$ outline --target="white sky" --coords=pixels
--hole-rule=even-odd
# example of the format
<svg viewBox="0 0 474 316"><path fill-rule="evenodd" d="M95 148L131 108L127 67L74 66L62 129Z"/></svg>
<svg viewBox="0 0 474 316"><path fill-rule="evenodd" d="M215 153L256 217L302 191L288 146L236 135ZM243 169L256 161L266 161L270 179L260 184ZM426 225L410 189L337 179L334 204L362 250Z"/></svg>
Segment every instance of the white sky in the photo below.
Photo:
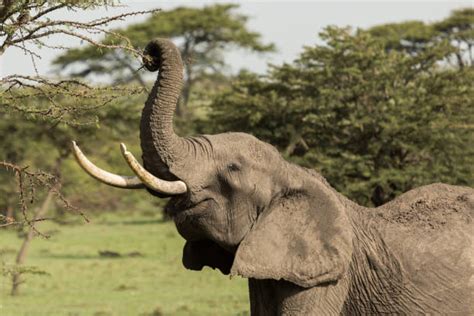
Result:
<svg viewBox="0 0 474 316"><path fill-rule="evenodd" d="M408 20L421 20L427 22L433 22L447 17L453 9L474 6L474 1L445 1L441 2L431 1L330 1L229 1L240 4L240 12L250 17L248 25L250 29L261 33L264 41L275 43L278 49L277 53L265 55L250 55L243 51L227 52L226 59L234 71L244 68L263 73L268 63L278 64L291 61L298 56L304 45L312 45L318 41L317 35L326 25L351 26L364 28L382 23L397 22ZM189 1L121 1L129 8L116 8L102 9L81 14L65 11L58 13L53 17L64 19L77 19L85 21L101 17L125 12L150 9L156 7L166 10L179 6L188 6L199 7L209 4L228 1ZM17 49L10 49L1 57L0 66L0 76L15 74L33 75L35 72L30 58ZM38 52L43 58L36 63L38 71L41 75L51 74L51 60L62 51L43 49ZM77 46L81 43L76 40L69 40L63 36L51 39L50 44L61 44L71 46ZM146 17L132 17L123 22L111 26L116 27L141 21Z"/></svg>

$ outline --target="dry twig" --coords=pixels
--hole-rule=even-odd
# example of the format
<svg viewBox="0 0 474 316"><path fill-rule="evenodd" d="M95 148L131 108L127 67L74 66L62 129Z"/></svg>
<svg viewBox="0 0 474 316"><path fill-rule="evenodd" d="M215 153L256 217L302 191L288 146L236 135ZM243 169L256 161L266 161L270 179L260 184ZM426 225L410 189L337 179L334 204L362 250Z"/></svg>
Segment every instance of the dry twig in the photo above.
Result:
<svg viewBox="0 0 474 316"><path fill-rule="evenodd" d="M58 49L69 49L61 45L49 45L47 41L51 37L57 35L76 38L91 44L99 49L122 49L136 58L144 58L143 53L132 46L130 40L120 34L107 29L112 22L121 21L128 17L158 12L159 9L131 12L82 22L54 18L52 14L60 10L82 10L93 9L99 5L114 6L110 0L92 0L82 1L60 0L55 1L3 0L0 4L0 57L8 48L16 48L29 55L35 69L37 60L41 57L36 48L47 47ZM99 108L105 106L121 96L142 93L144 88L106 87L93 86L77 80L55 80L40 76L36 72L36 76L10 75L0 79L0 110L10 110L17 111L40 120L47 120L53 125L62 122L74 126L95 123L96 118L83 120L87 113L92 113ZM11 171L16 179L19 205L23 217L22 221L15 221L4 216L0 218L0 227L15 225L29 225L36 233L41 234L33 227L36 222L44 220L43 218L29 218L27 206L35 200L36 188L42 188L53 193L66 209L75 211L87 220L83 213L72 206L59 191L60 185L59 180L51 174L40 171L33 172L12 162L0 161L0 167ZM107 35L111 40L105 44L94 39L99 35Z"/></svg>
<svg viewBox="0 0 474 316"><path fill-rule="evenodd" d="M77 213L84 218L87 222L89 221L85 214L68 202L68 201L60 191L60 184L57 178L53 175L49 173L41 171L32 172L28 170L28 166L24 167L19 166L10 162L0 161L0 167L13 172L15 175L17 182L17 188L19 200L19 204L23 219L22 221L17 221L0 215L0 227L16 225L28 225L38 234L44 237L47 237L37 230L33 225L37 222L46 220L46 218L42 218L30 219L28 215L28 205L34 203L37 187L43 188L52 192L56 196L57 200L61 202L66 209Z"/></svg>

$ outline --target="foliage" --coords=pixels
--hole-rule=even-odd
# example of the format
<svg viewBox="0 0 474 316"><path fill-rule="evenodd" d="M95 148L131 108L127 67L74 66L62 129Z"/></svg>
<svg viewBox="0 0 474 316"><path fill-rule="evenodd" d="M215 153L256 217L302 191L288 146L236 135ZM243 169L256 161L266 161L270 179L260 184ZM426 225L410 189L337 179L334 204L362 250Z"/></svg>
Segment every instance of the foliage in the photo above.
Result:
<svg viewBox="0 0 474 316"><path fill-rule="evenodd" d="M319 169L337 189L362 204L381 205L399 194L417 186L439 181L463 185L474 185L474 123L473 88L474 72L473 68L451 69L437 64L453 52L453 47L443 40L414 55L395 50L387 50L385 42L361 30L355 33L347 28L328 27L320 36L326 44L306 48L294 63L275 67L264 77L249 73L241 73L230 90L220 95L211 106L206 132L215 132L232 130L249 132L275 145L294 161L309 167Z"/></svg>
<svg viewBox="0 0 474 316"><path fill-rule="evenodd" d="M378 25L369 29L369 33L383 42L386 49L404 51L411 54L415 54L421 51L430 49L439 42L444 41L448 42L453 48L452 54L445 56L445 60L449 61L461 68L465 66L474 65L473 53L472 51L474 43L474 8L465 8L453 11L449 17L441 21L430 23L426 23L419 21L409 21L401 23L393 23Z"/></svg>
<svg viewBox="0 0 474 316"><path fill-rule="evenodd" d="M416 52L426 47L433 39L436 35L435 29L432 25L419 21L407 21L407 22L378 25L368 30L373 37L376 37L383 41L386 49L405 50L409 52Z"/></svg>
<svg viewBox="0 0 474 316"><path fill-rule="evenodd" d="M1 274L5 277L11 276L15 274L19 274L23 275L28 274L33 275L50 276L50 273L49 273L34 266L26 266L8 265L3 262L2 263L2 272Z"/></svg>
<svg viewBox="0 0 474 316"><path fill-rule="evenodd" d="M185 87L183 93L183 104L187 104L190 97L191 89L195 81L205 75L221 73L226 64L223 55L225 50L233 47L246 49L256 52L266 52L274 50L273 44L263 44L259 34L247 29L246 24L248 17L234 12L238 5L232 4L215 4L201 8L179 7L169 11L164 11L153 15L143 22L131 25L123 29L118 29L114 32L130 39L134 47L144 48L151 39L157 37L172 38L179 46L183 60L187 62ZM84 66L80 71L72 72L75 76L102 75L112 76L114 82L128 82L132 80L136 80L145 86L144 80L136 70L142 65L135 60L125 51L111 50L103 51L97 47L89 45L82 48L71 49L57 58L54 63L62 68L66 68L80 63ZM106 36L101 43L109 45L117 42L112 36Z"/></svg>

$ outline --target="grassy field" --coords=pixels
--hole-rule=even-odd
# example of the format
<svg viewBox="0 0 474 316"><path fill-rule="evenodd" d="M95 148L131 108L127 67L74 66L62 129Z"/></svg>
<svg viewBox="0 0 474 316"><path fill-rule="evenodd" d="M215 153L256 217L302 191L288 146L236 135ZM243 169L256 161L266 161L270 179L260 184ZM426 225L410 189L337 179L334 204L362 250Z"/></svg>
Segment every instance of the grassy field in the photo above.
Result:
<svg viewBox="0 0 474 316"><path fill-rule="evenodd" d="M26 283L22 284L19 296L13 297L9 295L12 280L0 276L0 316L36 315L93 315L97 316L118 315L248 315L247 281L239 278L232 279L208 268L200 272L188 271L181 265L181 253L184 242L175 229L172 223L163 222L158 218L135 216L108 215L93 219L91 223L74 225L58 225L50 222L41 224L40 231L52 233L50 239L33 239L26 263L50 274L48 275L26 275ZM13 230L0 230L0 261L10 265L22 241ZM99 251L111 251L119 253L120 257L105 257L100 255Z"/></svg>

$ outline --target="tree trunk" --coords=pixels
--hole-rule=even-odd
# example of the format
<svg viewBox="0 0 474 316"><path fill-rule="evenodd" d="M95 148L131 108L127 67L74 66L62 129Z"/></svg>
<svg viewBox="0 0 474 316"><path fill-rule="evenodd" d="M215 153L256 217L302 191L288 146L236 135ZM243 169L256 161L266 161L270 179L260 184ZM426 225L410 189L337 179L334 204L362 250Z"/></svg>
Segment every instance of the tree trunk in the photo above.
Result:
<svg viewBox="0 0 474 316"><path fill-rule="evenodd" d="M305 152L309 150L309 146L308 145L301 135L301 133L300 132L295 130L295 129L292 125L291 127L289 141L288 145L287 146L284 150L284 154L287 158L288 157L294 154L296 148L300 143L301 147L305 150Z"/></svg>
<svg viewBox="0 0 474 316"><path fill-rule="evenodd" d="M10 205L9 204L6 208L6 215L7 219L15 219L14 208Z"/></svg>
<svg viewBox="0 0 474 316"><path fill-rule="evenodd" d="M21 247L17 255L15 263L17 267L21 266L25 262L27 255L28 250L35 233L34 229L30 227ZM35 210L34 217L33 221L40 219L48 210L52 200L54 194L52 189L47 194L47 195L41 206ZM13 296L18 295L19 291L19 285L23 282L21 279L21 273L17 272L12 275L12 284L11 295Z"/></svg>
<svg viewBox="0 0 474 316"><path fill-rule="evenodd" d="M459 67L459 69L463 69L465 65L462 57L461 53L457 52L456 54L455 52L455 55L457 59L457 63Z"/></svg>

